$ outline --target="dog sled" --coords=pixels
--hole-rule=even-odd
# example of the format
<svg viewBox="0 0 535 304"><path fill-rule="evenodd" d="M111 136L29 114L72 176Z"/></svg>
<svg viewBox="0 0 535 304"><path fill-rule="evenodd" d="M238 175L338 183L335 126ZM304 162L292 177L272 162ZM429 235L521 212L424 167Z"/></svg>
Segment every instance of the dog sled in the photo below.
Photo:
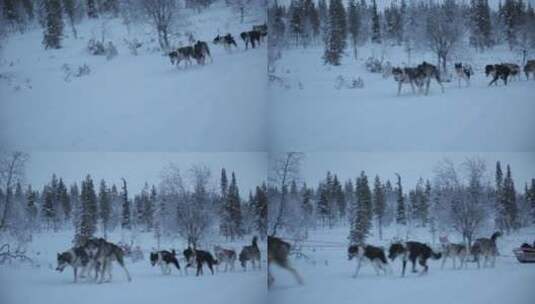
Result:
<svg viewBox="0 0 535 304"><path fill-rule="evenodd" d="M524 245L522 246L514 249L513 252L520 263L535 263L535 246Z"/></svg>

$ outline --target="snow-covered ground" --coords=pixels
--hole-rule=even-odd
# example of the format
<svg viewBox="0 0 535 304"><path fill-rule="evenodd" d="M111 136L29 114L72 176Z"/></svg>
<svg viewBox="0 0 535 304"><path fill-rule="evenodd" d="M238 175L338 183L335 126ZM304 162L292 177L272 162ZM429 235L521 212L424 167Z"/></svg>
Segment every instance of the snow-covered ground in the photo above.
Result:
<svg viewBox="0 0 535 304"><path fill-rule="evenodd" d="M153 48L157 47L156 35L148 24L131 24L129 32L120 18L108 20L85 20L77 26L79 37L75 40L70 33L70 27L66 26L62 49L44 51L42 44L42 30L38 28L23 34L14 34L8 39L0 53L0 146L23 150L104 151L265 151L266 68L267 56L265 44L257 49L245 51L239 33L265 21L265 10L260 7L251 7L246 10L244 23L240 22L239 12L225 6L222 0L199 13L181 11L178 28L182 36L171 36L172 45L187 44L185 33L191 32L196 39L208 41L214 62L181 70L172 66L167 56ZM119 52L118 56L108 62L104 56L92 56L85 50L88 40L92 38L101 39L102 28L106 28L106 41L113 41ZM233 33L239 47L228 54L221 46L213 45L212 40L219 33ZM89 75L65 81L62 67L66 63L74 70L86 63L91 71ZM143 45L138 56L131 55L123 39L142 41Z"/></svg>
<svg viewBox="0 0 535 304"><path fill-rule="evenodd" d="M304 247L302 252L311 260L293 258L293 264L304 278L305 282L304 286L299 286L288 272L274 266L273 271L276 281L269 295L271 301L278 304L291 303L335 303L339 304L354 303L422 303L447 304L451 303L490 304L510 303L521 304L533 303L535 292L532 285L535 280L535 264L519 264L512 255L512 249L526 241L535 242L535 229L524 229L513 235L506 235L498 240L498 245L501 256L497 258L496 267L477 269L476 264L470 263L467 270L452 270L451 260L447 262L443 270L441 270L441 261L428 260L429 274L422 276L411 273L409 268L405 278L401 278L401 263L398 259L391 264L393 274L378 276L369 264L363 265L357 278L352 278L356 265L355 260L348 261L346 244L349 228L342 227L331 230L312 231L306 244L312 247ZM430 232L418 231L410 239L431 243ZM388 246L388 241L380 241L373 236L368 242L375 245ZM385 238L390 240L395 232L391 229L386 231ZM455 241L454 234L450 234L450 241Z"/></svg>
<svg viewBox="0 0 535 304"><path fill-rule="evenodd" d="M173 270L171 275L163 275L158 267L151 267L149 260L150 251L157 246L151 233L143 233L138 236L139 243L144 252L144 260L133 263L129 258L126 265L132 277L132 282L128 282L124 274L118 265L113 265L113 282L100 284L87 280L74 283L72 269L67 267L62 273L56 271L56 253L67 250L72 238L72 232L63 232L59 233L43 233L34 235L34 241L29 245L28 254L40 267L31 267L27 265L4 266L0 268L0 302L8 304L52 303L60 304L65 303L133 303L155 303L178 302L215 304L228 303L237 303L242 304L261 303L266 297L266 273L264 264L261 271L244 271L236 263L236 270L231 272L217 272L212 276L206 268L204 276L196 277L194 269L190 268L187 275ZM238 253L241 247L250 243L250 238L238 242L228 243L212 239L211 244L219 244L227 248L234 248ZM176 248L178 257L185 247L180 241L168 241L162 243L162 249ZM110 240L116 241L120 239L120 233L111 234ZM265 244L260 244L265 263Z"/></svg>
<svg viewBox="0 0 535 304"><path fill-rule="evenodd" d="M397 97L397 84L392 78L384 79L381 74L373 74L365 70L364 60L374 52L379 58L382 51L364 46L359 52L360 61L356 61L349 57L344 58L340 67L325 66L321 61L323 48L293 49L284 51L280 60L276 64L275 75L283 79L286 87L273 83L270 88L269 147L276 151L476 151L535 151L535 141L532 133L535 128L535 98L535 80L527 81L523 74L520 81L512 81L506 88L501 82L498 87L487 87L489 79L485 78L484 67L488 63L511 62L521 63L518 55L507 50L498 49L482 54L474 54L470 49L457 53L455 61L470 62L474 68L475 75L469 88L462 83L460 89L456 80L445 84L445 93L441 93L437 83L431 82L429 96L413 94L407 84L403 87L401 96ZM335 80L340 74L347 80L359 77L364 80L364 89L335 89ZM400 66L407 62L407 55L399 48L385 49L384 60L392 62L392 66ZM437 60L430 54L412 54L412 66L425 59L433 63Z"/></svg>

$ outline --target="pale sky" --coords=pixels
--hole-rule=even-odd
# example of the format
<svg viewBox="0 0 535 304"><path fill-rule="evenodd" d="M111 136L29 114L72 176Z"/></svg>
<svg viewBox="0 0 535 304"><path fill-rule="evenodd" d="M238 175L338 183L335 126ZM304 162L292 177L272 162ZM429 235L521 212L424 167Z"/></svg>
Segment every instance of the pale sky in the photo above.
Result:
<svg viewBox="0 0 535 304"><path fill-rule="evenodd" d="M113 183L120 185L122 176L127 180L130 193L134 194L141 190L145 182L157 185L162 169L171 162L177 165L181 170L183 177L187 174L192 165L204 165L211 169L213 186L217 187L221 168L225 167L229 178L231 172L235 171L240 191L243 197L247 198L248 193L265 180L267 164L267 158L266 153L156 153L149 152L145 153L114 152L31 152L29 161L26 166L26 181L39 190L50 180L53 173L62 178L69 185L75 182L79 182L89 173L97 184L103 177L109 185Z"/></svg>
<svg viewBox="0 0 535 304"><path fill-rule="evenodd" d="M356 178L363 169L368 176L373 178L378 175L384 180L388 179L395 181L395 173L399 173L402 178L402 184L406 187L411 187L416 184L419 177L433 181L433 170L438 162L445 158L452 160L455 164L459 164L469 157L477 156L485 160L487 167L487 175L493 182L496 161L500 159L504 173L506 164L510 164L515 184L517 190L523 191L524 183L535 177L535 152L456 152L452 153L446 152L412 152L402 153L394 152L390 153L366 152L361 153L347 152L315 152L313 153L306 153L301 172L304 180L307 184L315 186L325 175L328 170L337 174L340 179L344 181L350 178Z"/></svg>

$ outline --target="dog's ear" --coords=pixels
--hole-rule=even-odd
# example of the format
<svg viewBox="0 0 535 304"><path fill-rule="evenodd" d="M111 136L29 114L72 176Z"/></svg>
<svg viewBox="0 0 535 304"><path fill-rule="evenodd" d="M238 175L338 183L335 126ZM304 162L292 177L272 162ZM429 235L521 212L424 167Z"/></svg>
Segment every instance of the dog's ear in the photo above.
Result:
<svg viewBox="0 0 535 304"><path fill-rule="evenodd" d="M57 258L61 257L60 256L60 253L57 253Z"/></svg>

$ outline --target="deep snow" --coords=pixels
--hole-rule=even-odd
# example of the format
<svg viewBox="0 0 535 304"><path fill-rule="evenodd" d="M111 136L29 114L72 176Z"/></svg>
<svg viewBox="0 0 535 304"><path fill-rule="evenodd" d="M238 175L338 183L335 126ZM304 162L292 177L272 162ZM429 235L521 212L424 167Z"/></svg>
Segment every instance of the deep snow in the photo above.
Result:
<svg viewBox="0 0 535 304"><path fill-rule="evenodd" d="M68 249L72 236L72 232L61 232L59 233L37 233L27 252L41 267L36 268L25 265L0 266L0 303L11 304L50 303L62 304L73 303L99 303L103 304L112 303L161 303L174 302L215 304L232 303L242 304L261 303L266 297L266 279L265 264L262 271L243 271L237 262L235 271L223 272L224 267L212 277L206 267L204 276L196 277L194 269L189 267L188 274L180 273L173 269L171 275L163 275L159 267L150 265L149 256L151 249L157 246L151 233L140 233L137 239L144 252L144 260L133 263L129 258L126 265L132 277L132 282L128 282L122 270L117 264L113 265L113 282L99 284L83 279L74 284L72 268L67 267L62 273L56 271L56 252L62 252ZM219 244L226 248L234 248L238 253L241 247L250 243L250 238L248 237L242 241L231 243L215 239L208 242L207 249L212 250L212 245ZM162 249L176 248L179 259L185 246L181 241L166 241L162 243ZM109 239L115 242L121 238L119 232L111 234ZM260 243L264 261L265 262L265 244Z"/></svg>
<svg viewBox="0 0 535 304"><path fill-rule="evenodd" d="M85 20L77 26L79 37L76 41L70 34L70 28L66 26L62 49L44 51L42 44L42 30L38 28L23 34L12 34L0 54L0 146L23 150L109 151L265 151L266 63L267 54L265 44L256 49L245 51L239 33L265 21L265 11L259 7L251 7L246 10L244 24L240 23L239 12L226 7L221 0L199 14L183 10L180 16L180 33L192 32L197 39L208 41L214 63L179 70L170 64L169 58L159 51L154 51L157 36L147 24L132 24L129 32L120 19L102 20ZM120 54L108 62L104 56L91 56L84 50L90 38L100 38L104 22L107 29L106 41L113 41ZM238 42L238 48L227 54L221 46L212 45L212 40L217 34L231 32ZM61 66L68 63L75 69L85 63L91 68L91 74L65 82ZM144 43L138 56L131 55L123 41L126 37L131 40L135 38ZM174 46L187 44L183 35L172 39Z"/></svg>
<svg viewBox="0 0 535 304"><path fill-rule="evenodd" d="M501 62L519 62L518 56L506 50L499 49L485 54L473 54L468 50L456 55L455 61L470 62L476 71L470 88L458 87L457 80L445 84L445 93L441 93L436 83L431 82L429 96L413 94L407 84L403 87L401 96L397 97L397 84L392 78L384 79L381 74L372 74L364 69L364 60L374 52L379 56L381 49L361 48L358 62L346 56L341 66L335 67L324 65L321 59L323 49L317 47L306 49L293 49L284 51L280 60L275 63L276 68L275 75L282 78L289 89L275 83L271 84L269 92L270 107L269 126L270 133L269 146L274 151L455 151L535 151L535 141L533 135L535 128L535 80L526 81L524 74L519 81L513 81L506 87L501 84L497 87L487 87L488 81L483 72L485 64ZM335 89L335 79L340 75L347 79L361 77L364 82L364 89ZM400 48L387 49L384 55L385 61L391 61L393 66L406 64L408 58ZM412 55L413 64L426 60L433 63L436 59L429 53Z"/></svg>
<svg viewBox="0 0 535 304"><path fill-rule="evenodd" d="M504 303L527 304L532 303L535 296L533 285L535 278L535 264L519 264L512 255L511 249L526 241L535 241L535 232L533 228L523 230L517 234L505 236L497 242L501 256L497 258L496 267L478 269L475 263L469 263L468 269L452 270L451 261L446 262L445 267L441 270L442 260L429 260L429 274L421 276L410 272L410 262L405 279L401 277L401 263L399 259L391 263L392 274L378 276L369 264L363 264L357 278L353 278L356 266L355 260L347 261L347 244L348 227L340 227L332 230L321 230L312 232L302 251L310 260L292 258L292 262L306 281L303 286L299 286L288 272L274 266L272 268L276 281L269 295L271 302L280 304L289 303L335 303L339 304L354 303L422 303L447 304L451 303L468 304L500 304ZM374 236L368 240L369 244L388 246L388 242L395 233L392 229L387 229L384 241L380 241ZM416 231L410 239L431 243L429 231ZM454 234L450 234L450 241L457 241Z"/></svg>

